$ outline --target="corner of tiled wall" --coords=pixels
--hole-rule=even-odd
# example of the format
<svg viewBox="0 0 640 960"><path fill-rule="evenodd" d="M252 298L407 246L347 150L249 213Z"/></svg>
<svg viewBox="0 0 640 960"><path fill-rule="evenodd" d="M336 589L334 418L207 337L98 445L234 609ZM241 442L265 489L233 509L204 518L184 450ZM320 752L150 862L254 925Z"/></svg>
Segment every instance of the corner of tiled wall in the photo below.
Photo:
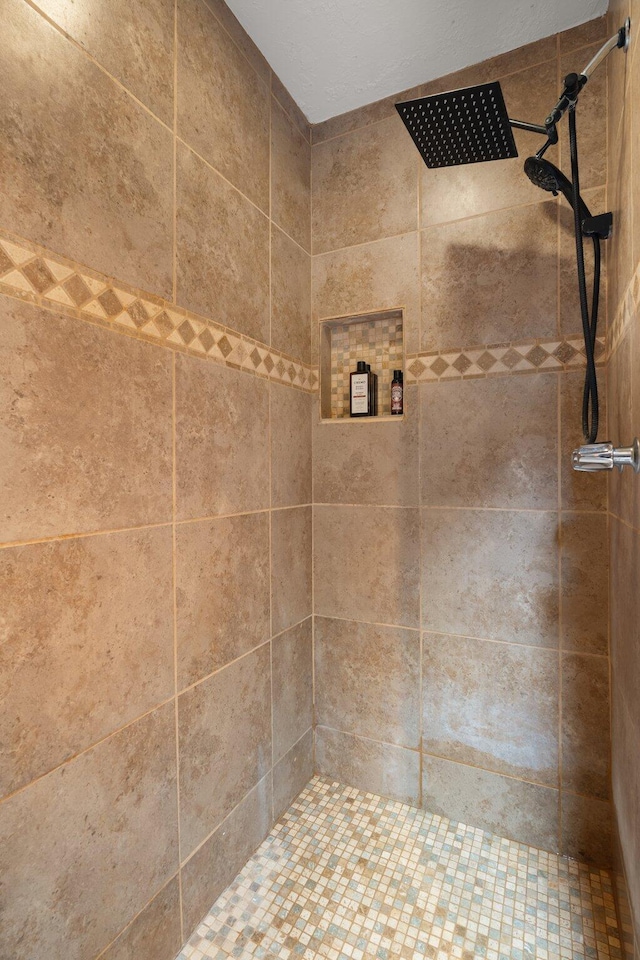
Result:
<svg viewBox="0 0 640 960"><path fill-rule="evenodd" d="M7 182L0 196L0 309L2 320L0 589L3 599L2 671L8 691L0 709L0 825L5 885L0 955L169 959L312 775L311 404L317 377L311 364L310 129L305 118L222 0L126 0L93 4L90 19L72 2L9 0L3 7L0 163Z"/></svg>

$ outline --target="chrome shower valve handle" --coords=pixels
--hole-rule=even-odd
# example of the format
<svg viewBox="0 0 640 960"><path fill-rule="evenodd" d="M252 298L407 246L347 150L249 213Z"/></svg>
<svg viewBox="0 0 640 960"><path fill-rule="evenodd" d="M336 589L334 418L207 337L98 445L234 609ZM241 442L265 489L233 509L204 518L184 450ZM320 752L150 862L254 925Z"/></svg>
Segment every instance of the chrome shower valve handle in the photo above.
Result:
<svg viewBox="0 0 640 960"><path fill-rule="evenodd" d="M636 437L631 447L615 447L609 442L597 443L584 445L573 451L572 458L573 470L585 472L595 472L605 470L611 470L616 466L621 472L624 466L631 466L636 474L640 472L640 441Z"/></svg>

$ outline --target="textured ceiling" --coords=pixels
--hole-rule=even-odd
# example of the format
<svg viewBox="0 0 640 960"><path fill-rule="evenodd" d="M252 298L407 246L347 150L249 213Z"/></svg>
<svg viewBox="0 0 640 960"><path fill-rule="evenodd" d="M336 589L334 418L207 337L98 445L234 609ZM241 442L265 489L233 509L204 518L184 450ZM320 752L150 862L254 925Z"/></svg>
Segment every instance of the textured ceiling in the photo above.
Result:
<svg viewBox="0 0 640 960"><path fill-rule="evenodd" d="M228 4L311 122L316 123L402 90L587 21L606 12L609 0L227 0Z"/></svg>

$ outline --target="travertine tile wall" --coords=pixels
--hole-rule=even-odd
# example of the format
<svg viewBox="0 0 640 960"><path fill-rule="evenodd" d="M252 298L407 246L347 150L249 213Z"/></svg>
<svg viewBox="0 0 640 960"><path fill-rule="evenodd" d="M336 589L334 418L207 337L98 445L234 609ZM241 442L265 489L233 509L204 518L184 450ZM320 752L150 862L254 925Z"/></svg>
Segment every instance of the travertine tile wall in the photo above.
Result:
<svg viewBox="0 0 640 960"><path fill-rule="evenodd" d="M616 473L610 480L609 499L612 701L612 773L615 832L615 862L620 912L625 935L626 957L640 957L640 635L638 616L638 584L640 577L640 486L637 475ZM609 58L609 204L618 225L609 250L609 316L614 319L608 366L608 400L610 412L610 439L617 444L627 444L640 433L640 119L637 108L640 94L640 54L638 50L638 28L640 24L640 5L634 0L612 0L609 15L609 31L617 30L627 16L632 16L632 42L627 56L613 55Z"/></svg>
<svg viewBox="0 0 640 960"><path fill-rule="evenodd" d="M0 839L2 872L0 956L28 958L169 960L312 774L311 482L310 253L310 134L305 119L219 0L6 1L2 7L0 134L0 351L3 374L0 385L0 591L2 614L0 665Z"/></svg>
<svg viewBox="0 0 640 960"><path fill-rule="evenodd" d="M407 364L404 419L397 422L321 423L315 409L313 435L316 768L345 782L389 795L541 847L606 864L610 860L609 687L607 604L607 493L604 479L573 474L568 457L579 437L583 358L576 353L581 327L576 291L572 222L566 207L532 186L522 172L523 159L539 145L536 135L518 134L520 160L427 171L393 108L394 100L500 78L511 116L541 122L557 97L561 74L584 64L608 33L604 19L312 128L313 320L403 307ZM584 193L596 211L606 209L606 76L601 72L586 90L580 112ZM568 166L565 137L553 157Z"/></svg>

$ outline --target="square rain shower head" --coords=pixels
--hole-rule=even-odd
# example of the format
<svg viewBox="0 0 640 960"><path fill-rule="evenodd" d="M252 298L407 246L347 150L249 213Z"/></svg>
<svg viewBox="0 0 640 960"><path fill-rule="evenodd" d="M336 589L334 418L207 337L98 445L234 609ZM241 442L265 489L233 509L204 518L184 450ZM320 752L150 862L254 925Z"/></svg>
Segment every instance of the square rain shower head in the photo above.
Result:
<svg viewBox="0 0 640 960"><path fill-rule="evenodd" d="M429 169L517 157L518 153L499 81L492 82L395 104L396 108Z"/></svg>

